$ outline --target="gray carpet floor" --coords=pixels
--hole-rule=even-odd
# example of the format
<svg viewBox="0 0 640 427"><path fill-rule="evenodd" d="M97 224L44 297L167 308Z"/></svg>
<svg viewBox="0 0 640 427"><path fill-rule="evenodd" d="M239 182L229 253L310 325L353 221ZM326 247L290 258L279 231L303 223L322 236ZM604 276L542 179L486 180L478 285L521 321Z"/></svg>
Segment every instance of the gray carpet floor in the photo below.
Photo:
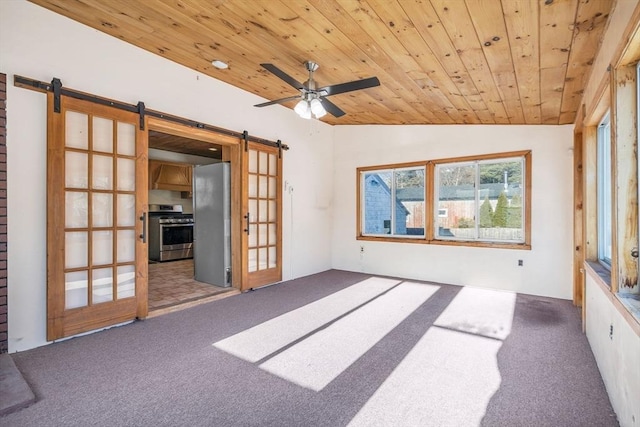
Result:
<svg viewBox="0 0 640 427"><path fill-rule="evenodd" d="M503 293L482 292L450 285L378 280L381 289L371 296L366 274L331 270L192 308L12 355L16 364L36 394L37 403L0 419L1 426L320 426L375 425L412 426L618 426L586 337L581 331L579 311L568 301Z"/></svg>

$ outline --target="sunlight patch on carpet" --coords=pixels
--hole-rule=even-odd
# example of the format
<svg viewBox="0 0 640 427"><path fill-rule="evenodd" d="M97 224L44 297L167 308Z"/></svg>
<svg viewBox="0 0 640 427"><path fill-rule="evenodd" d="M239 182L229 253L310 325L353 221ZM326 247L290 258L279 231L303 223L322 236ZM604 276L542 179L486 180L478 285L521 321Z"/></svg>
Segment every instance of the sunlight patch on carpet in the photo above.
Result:
<svg viewBox="0 0 640 427"><path fill-rule="evenodd" d="M433 325L465 332L503 340L510 334L511 330L515 307L516 293L486 289L464 287L438 318Z"/></svg>
<svg viewBox="0 0 640 427"><path fill-rule="evenodd" d="M497 353L503 343L499 340L438 328L430 328L350 422L349 427L366 426L434 426L443 427L476 426L480 425L490 399L500 386L501 378L497 363Z"/></svg>
<svg viewBox="0 0 640 427"><path fill-rule="evenodd" d="M268 356L361 305L396 286L401 281L382 278L372 277L328 296L265 322L213 344L217 348L249 362L256 362Z"/></svg>
<svg viewBox="0 0 640 427"><path fill-rule="evenodd" d="M273 374L306 388L319 392L343 372L404 320L440 288L437 286L417 283L403 282L399 286L309 337L263 363L260 367Z"/></svg>

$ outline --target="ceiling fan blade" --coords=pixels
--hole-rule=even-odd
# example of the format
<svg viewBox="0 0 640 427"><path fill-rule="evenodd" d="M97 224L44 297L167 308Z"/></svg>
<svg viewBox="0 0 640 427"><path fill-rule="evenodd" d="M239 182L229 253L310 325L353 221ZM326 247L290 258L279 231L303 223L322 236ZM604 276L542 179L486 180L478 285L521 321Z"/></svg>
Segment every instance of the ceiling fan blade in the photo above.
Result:
<svg viewBox="0 0 640 427"><path fill-rule="evenodd" d="M330 101L324 98L320 98L320 102L321 102L326 111L333 115L335 117L340 117L346 114L346 113Z"/></svg>
<svg viewBox="0 0 640 427"><path fill-rule="evenodd" d="M317 89L317 92L321 93L325 96L330 96L342 93L374 87L380 85L380 82L377 77L371 77L365 79L339 84L327 86Z"/></svg>
<svg viewBox="0 0 640 427"><path fill-rule="evenodd" d="M298 81L281 70L274 65L269 63L262 63L261 66L287 83L291 86L299 90L304 88L303 84Z"/></svg>
<svg viewBox="0 0 640 427"><path fill-rule="evenodd" d="M297 96L293 96L279 99L259 104L253 105L256 107L263 107L276 104L280 104L289 101L293 100L300 99L300 95L295 95Z"/></svg>

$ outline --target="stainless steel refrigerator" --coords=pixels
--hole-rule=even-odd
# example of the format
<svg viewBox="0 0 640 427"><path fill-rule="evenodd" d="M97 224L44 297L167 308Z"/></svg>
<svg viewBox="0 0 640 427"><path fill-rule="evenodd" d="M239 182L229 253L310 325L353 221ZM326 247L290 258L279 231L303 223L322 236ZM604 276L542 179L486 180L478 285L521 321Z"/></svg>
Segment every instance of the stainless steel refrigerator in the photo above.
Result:
<svg viewBox="0 0 640 427"><path fill-rule="evenodd" d="M231 250L230 227L230 163L216 163L194 167L193 179L194 233L194 248L195 280L223 287L231 287Z"/></svg>

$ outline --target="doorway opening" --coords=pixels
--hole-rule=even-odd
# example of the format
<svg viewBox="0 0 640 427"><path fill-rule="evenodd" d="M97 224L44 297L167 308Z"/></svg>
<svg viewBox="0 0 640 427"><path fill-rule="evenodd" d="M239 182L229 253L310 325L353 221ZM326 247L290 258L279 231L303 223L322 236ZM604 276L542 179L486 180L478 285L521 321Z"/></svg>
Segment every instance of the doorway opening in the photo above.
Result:
<svg viewBox="0 0 640 427"><path fill-rule="evenodd" d="M221 281L196 275L196 261L201 271L211 260L198 251L198 244L194 240L195 219L194 214L198 194L194 192L194 168L202 168L212 164L228 163L231 169L239 169L236 153L238 144L231 144L222 137L218 140L214 133L204 134L199 130L164 122L166 123L149 123L149 178L148 193L149 209L147 225L148 229L148 295L149 317L155 316L239 293L239 284L232 281L232 264L227 267L228 280ZM239 191L239 184L231 173L229 192ZM228 244L229 254L237 239L232 230ZM230 202L240 198L231 196ZM230 210L237 209L231 205Z"/></svg>

